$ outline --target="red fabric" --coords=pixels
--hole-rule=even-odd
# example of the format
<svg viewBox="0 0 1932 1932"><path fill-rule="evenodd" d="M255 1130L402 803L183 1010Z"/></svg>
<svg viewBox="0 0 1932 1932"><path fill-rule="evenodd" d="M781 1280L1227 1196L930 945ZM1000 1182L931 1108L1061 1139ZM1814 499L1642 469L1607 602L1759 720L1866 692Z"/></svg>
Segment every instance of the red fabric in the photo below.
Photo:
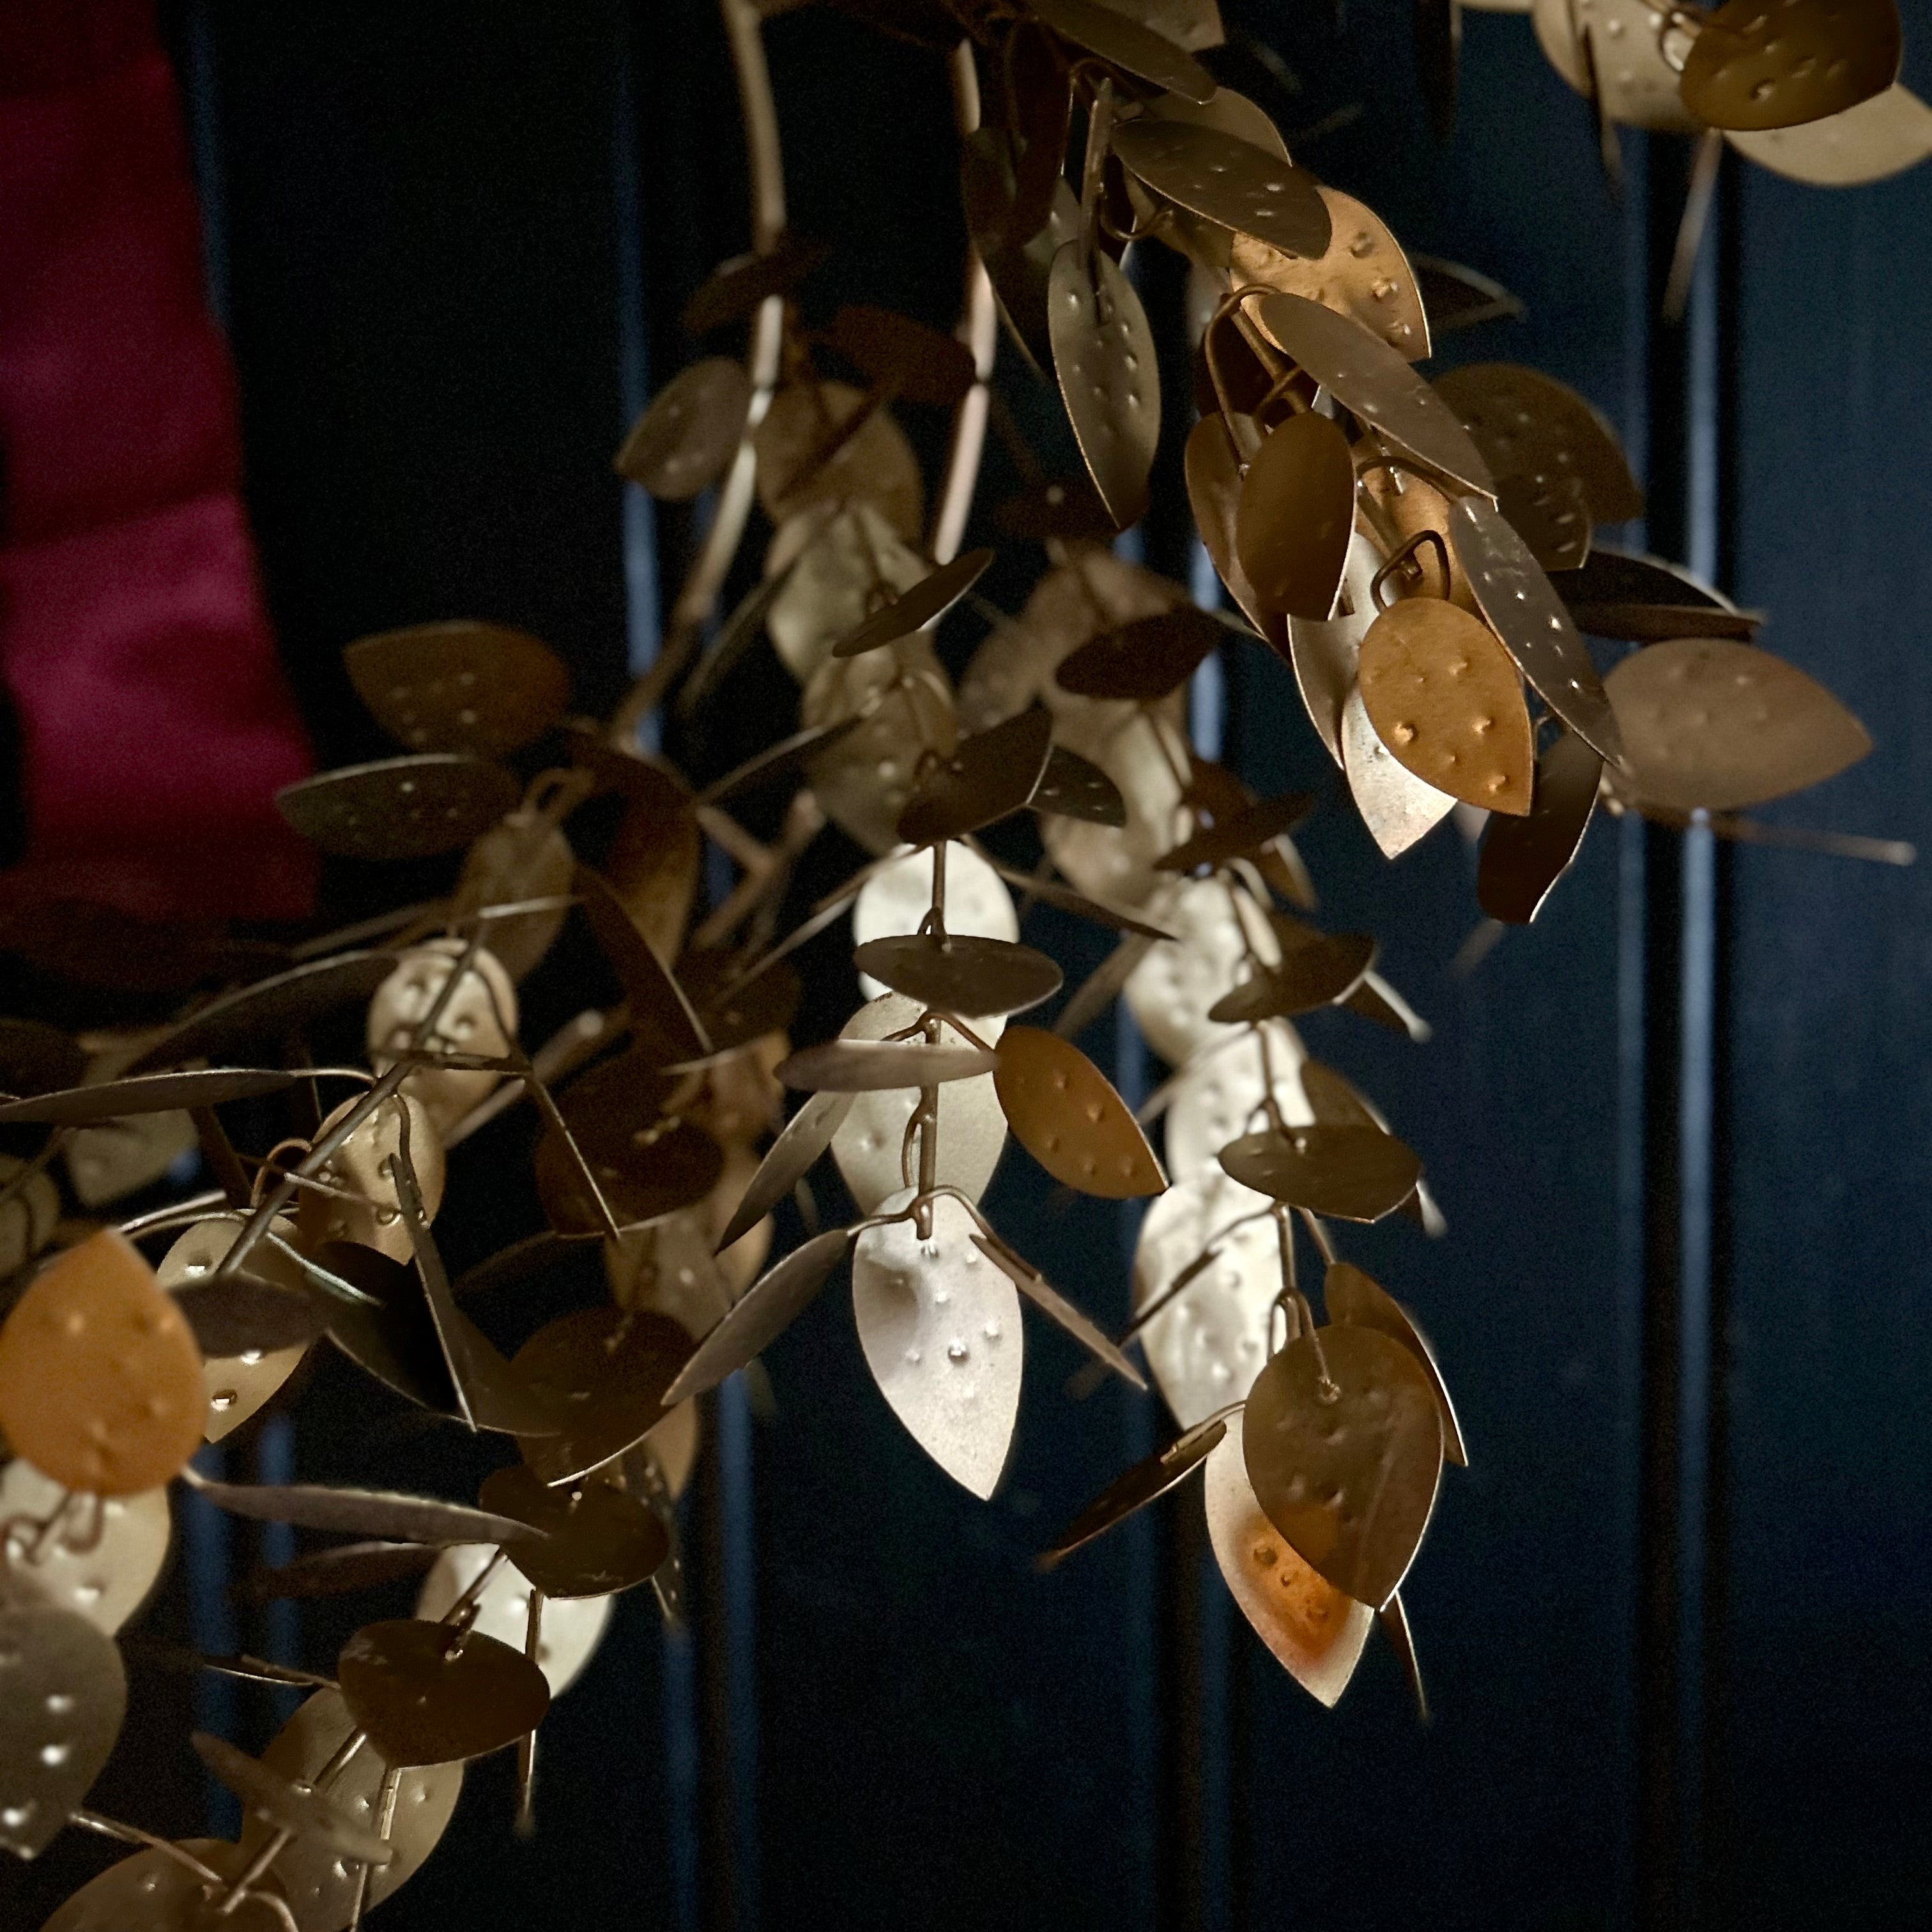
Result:
<svg viewBox="0 0 1932 1932"><path fill-rule="evenodd" d="M0 904L25 895L98 898L142 915L299 918L313 903L313 856L274 813L273 791L311 769L308 742L276 660L236 487L240 455L231 369L202 296L199 232L172 76L154 44L150 0L0 0L0 456L6 476L0 560L0 666L22 721L30 849L24 864L0 878Z"/></svg>

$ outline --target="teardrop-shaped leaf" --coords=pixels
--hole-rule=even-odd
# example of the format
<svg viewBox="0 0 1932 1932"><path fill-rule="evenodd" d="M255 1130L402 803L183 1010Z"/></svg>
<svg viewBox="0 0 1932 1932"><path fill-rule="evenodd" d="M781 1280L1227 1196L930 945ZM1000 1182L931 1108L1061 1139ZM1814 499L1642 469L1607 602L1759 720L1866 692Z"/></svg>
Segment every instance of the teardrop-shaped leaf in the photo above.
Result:
<svg viewBox="0 0 1932 1932"><path fill-rule="evenodd" d="M1006 1028L999 1043L995 1085L1007 1121L1023 1146L1056 1180L1086 1193L1118 1200L1160 1193L1166 1178L1132 1113L1100 1071L1072 1043L1042 1029L1016 1025Z"/></svg>
<svg viewBox="0 0 1932 1932"><path fill-rule="evenodd" d="M840 1228L818 1234L785 1256L750 1288L704 1340L665 1394L666 1408L713 1388L762 1352L814 1300L842 1261L854 1239L850 1230Z"/></svg>

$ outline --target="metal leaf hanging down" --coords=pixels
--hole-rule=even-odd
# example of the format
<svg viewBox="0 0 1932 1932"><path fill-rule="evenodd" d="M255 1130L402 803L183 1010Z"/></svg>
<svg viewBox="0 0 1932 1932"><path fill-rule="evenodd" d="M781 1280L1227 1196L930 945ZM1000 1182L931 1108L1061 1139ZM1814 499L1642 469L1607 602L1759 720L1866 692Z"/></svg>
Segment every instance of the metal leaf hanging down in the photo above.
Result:
<svg viewBox="0 0 1932 1932"><path fill-rule="evenodd" d="M1048 318L1056 377L1084 460L1108 513L1123 530L1138 521L1148 506L1148 481L1160 431L1161 405L1156 347L1144 310L1130 281L1110 256L1069 241L1054 257L1048 292Z"/></svg>
<svg viewBox="0 0 1932 1932"><path fill-rule="evenodd" d="M853 1262L853 1296L858 1334L869 1367L888 1403L922 1448L946 1472L976 1496L991 1497L1005 1470L1017 1414L1024 1348L1018 1294L1011 1279L974 1243L976 1224L965 1207L943 1196L932 1202L932 1238L922 1241L910 1218L866 1229L860 1238ZM908 1192L886 1203L886 1211L896 1211L911 1200Z"/></svg>

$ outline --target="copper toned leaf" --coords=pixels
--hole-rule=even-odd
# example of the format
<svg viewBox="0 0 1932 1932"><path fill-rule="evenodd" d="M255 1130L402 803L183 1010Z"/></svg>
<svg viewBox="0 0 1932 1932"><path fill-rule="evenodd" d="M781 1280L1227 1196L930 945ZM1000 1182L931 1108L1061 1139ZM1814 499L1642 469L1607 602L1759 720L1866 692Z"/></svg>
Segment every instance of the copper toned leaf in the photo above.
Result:
<svg viewBox="0 0 1932 1932"><path fill-rule="evenodd" d="M712 1051L712 1043L680 986L610 886L597 873L580 866L574 884L600 947L628 995L631 1028L641 1054L656 1064L672 1064L704 1057Z"/></svg>
<svg viewBox="0 0 1932 1932"><path fill-rule="evenodd" d="M818 1234L783 1258L755 1282L706 1336L672 1383L664 1400L672 1406L713 1388L760 1354L811 1304L844 1258L854 1239L849 1229L834 1229Z"/></svg>
<svg viewBox="0 0 1932 1932"><path fill-rule="evenodd" d="M923 1004L966 1018L1022 1011L1052 996L1063 982L1060 968L1046 956L1021 944L967 935L882 938L858 947L853 957L860 972Z"/></svg>
<svg viewBox="0 0 1932 1932"><path fill-rule="evenodd" d="M1285 254L1311 259L1320 257L1328 248L1331 231L1330 213L1312 174L1262 147L1210 126L1148 117L1116 124L1112 133L1112 148L1128 169L1164 199L1236 233L1252 236Z"/></svg>
<svg viewBox="0 0 1932 1932"><path fill-rule="evenodd" d="M1406 1310L1364 1271L1346 1263L1337 1262L1327 1268L1323 1296L1329 1321L1337 1324L1371 1328L1390 1337L1409 1352L1423 1366L1435 1395L1442 1422L1444 1456L1458 1466L1467 1466L1467 1454L1452 1402L1431 1346Z"/></svg>
<svg viewBox="0 0 1932 1932"><path fill-rule="evenodd" d="M730 358L707 358L685 368L654 397L632 426L613 460L616 471L660 500L688 501L718 479L731 461L742 435L751 398L751 383L742 364Z"/></svg>
<svg viewBox="0 0 1932 1932"><path fill-rule="evenodd" d="M974 384L975 369L972 353L962 341L893 311L869 305L844 304L835 314L826 338L876 386L890 389L907 400L946 409L955 408Z"/></svg>
<svg viewBox="0 0 1932 1932"><path fill-rule="evenodd" d="M185 1320L140 1254L119 1234L107 1229L64 1252L40 1274L14 1305L0 1332L0 1434L38 1470L72 1489L122 1496L154 1488L176 1475L200 1443L203 1406L201 1358Z"/></svg>
<svg viewBox="0 0 1932 1932"><path fill-rule="evenodd" d="M1052 1547L1039 1558L1040 1568L1050 1569L1073 1552L1171 1491L1210 1458L1227 1432L1227 1424L1220 1418L1186 1431L1181 1437L1124 1473L1079 1512Z"/></svg>
<svg viewBox="0 0 1932 1932"><path fill-rule="evenodd" d="M1866 755L1872 742L1864 727L1832 694L1796 667L1748 645L1714 638L1667 640L1633 654L1614 668L1606 683L1624 735L1628 764L1618 785L1639 801L1675 809L1736 809L1786 795L1828 778Z"/></svg>
<svg viewBox="0 0 1932 1932"><path fill-rule="evenodd" d="M1433 598L1402 599L1378 616L1362 642L1359 673L1360 696L1378 737L1410 772L1440 791L1484 808L1522 816L1530 809L1534 756L1532 730L1514 664L1494 634L1479 620L1451 604Z"/></svg>
<svg viewBox="0 0 1932 1932"><path fill-rule="evenodd" d="M1152 27L1094 0L1030 0L1031 11L1064 38L1137 78L1196 102L1209 100L1216 90L1214 78L1192 56Z"/></svg>
<svg viewBox="0 0 1932 1932"><path fill-rule="evenodd" d="M1643 514L1644 498L1614 434L1598 412L1576 391L1534 369L1513 363L1490 362L1463 365L1437 378L1435 389L1463 423L1498 479L1544 473L1554 478L1574 478L1581 484L1591 518L1597 523L1620 523Z"/></svg>
<svg viewBox="0 0 1932 1932"><path fill-rule="evenodd" d="M1010 1026L1001 1036L995 1084L1006 1118L1021 1144L1057 1180L1090 1195L1120 1200L1157 1194L1166 1186L1166 1178L1132 1114L1100 1070L1072 1045L1043 1029Z"/></svg>
<svg viewBox="0 0 1932 1932"><path fill-rule="evenodd" d="M1234 550L1242 572L1264 608L1284 614L1324 622L1333 614L1353 531L1355 480L1349 447L1340 428L1326 417L1310 410L1291 418L1266 436L1250 464L1240 491L1234 529Z"/></svg>
<svg viewBox="0 0 1932 1932"><path fill-rule="evenodd" d="M1220 1164L1231 1178L1256 1192L1322 1216L1364 1222L1378 1220L1406 1201L1420 1177L1420 1163L1412 1149L1377 1127L1365 1126L1290 1126L1280 1133L1270 1130L1244 1136L1220 1150Z"/></svg>
<svg viewBox="0 0 1932 1932"><path fill-rule="evenodd" d="M564 1599L616 1594L646 1581L669 1552L668 1537L658 1518L644 1502L602 1481L551 1488L526 1465L512 1465L491 1472L482 1484L478 1501L485 1510L527 1523L542 1534L510 1548L511 1559L521 1573L548 1598Z"/></svg>
<svg viewBox="0 0 1932 1932"><path fill-rule="evenodd" d="M938 1084L992 1072L998 1064L994 1053L966 1044L929 1046L922 1040L878 1041L840 1039L801 1050L780 1064L776 1075L788 1086L820 1093L857 1094L890 1088Z"/></svg>
<svg viewBox="0 0 1932 1932"><path fill-rule="evenodd" d="M1532 812L1526 818L1492 817L1484 836L1478 878L1478 901L1488 916L1508 924L1528 924L1576 854L1594 810L1604 762L1593 748L1567 731L1552 743L1539 757Z"/></svg>
<svg viewBox="0 0 1932 1932"><path fill-rule="evenodd" d="M1122 530L1138 521L1148 507L1148 478L1160 432L1161 410L1156 353L1150 326L1138 295L1118 266L1103 252L1086 256L1078 242L1068 242L1054 255L1048 283L1048 320L1056 376L1081 452L1107 512Z"/></svg>
<svg viewBox="0 0 1932 1932"><path fill-rule="evenodd" d="M1016 812L1034 799L1050 753L1053 720L1049 712L1035 707L985 731L958 740L950 757L926 768L916 789L899 817L898 832L908 843L923 845L963 837Z"/></svg>
<svg viewBox="0 0 1932 1932"><path fill-rule="evenodd" d="M464 752L490 758L516 749L538 737L561 716L569 696L571 674L562 661L537 638L506 626L472 621L451 621L411 626L362 638L344 647L344 667L358 694L385 730L411 752Z"/></svg>
<svg viewBox="0 0 1932 1932"><path fill-rule="evenodd" d="M680 1324L666 1316L604 1306L579 1309L554 1319L530 1338L512 1359L512 1366L526 1384L564 1423L559 1434L528 1438L523 1444L525 1459L547 1483L572 1481L626 1453L663 1419L665 1393L692 1352L692 1340Z"/></svg>
<svg viewBox="0 0 1932 1932"><path fill-rule="evenodd" d="M941 566L907 590L896 595L887 592L884 602L859 628L834 645L832 655L842 658L854 656L887 644L919 630L931 628L968 592L994 559L991 549L968 551Z"/></svg>
<svg viewBox="0 0 1932 1932"><path fill-rule="evenodd" d="M1267 1517L1316 1572L1350 1597L1378 1608L1398 1588L1425 1532L1438 1487L1442 1460L1442 1424L1435 1395L1422 1365L1401 1345L1372 1329L1330 1326L1292 1340L1262 1370L1250 1394L1243 1419L1243 1450L1248 1479Z"/></svg>
<svg viewBox="0 0 1932 1932"><path fill-rule="evenodd" d="M350 1639L339 1655L337 1669L343 1700L378 1754L392 1767L444 1763L484 1755L535 1730L550 1701L548 1684L538 1666L508 1646L474 1631L461 1635L445 1625L400 1618L368 1625Z"/></svg>
<svg viewBox="0 0 1932 1932"><path fill-rule="evenodd" d="M1684 62L1681 87L1684 104L1707 126L1757 131L1799 125L1845 111L1886 92L1898 78L1902 51L1900 24L1894 0L1731 0L1702 20Z"/></svg>
<svg viewBox="0 0 1932 1932"><path fill-rule="evenodd" d="M1184 604L1106 631L1073 650L1060 662L1054 677L1059 688L1078 696L1100 700L1148 703L1162 698L1184 685L1201 662L1227 640L1227 629L1215 616L1192 605Z"/></svg>

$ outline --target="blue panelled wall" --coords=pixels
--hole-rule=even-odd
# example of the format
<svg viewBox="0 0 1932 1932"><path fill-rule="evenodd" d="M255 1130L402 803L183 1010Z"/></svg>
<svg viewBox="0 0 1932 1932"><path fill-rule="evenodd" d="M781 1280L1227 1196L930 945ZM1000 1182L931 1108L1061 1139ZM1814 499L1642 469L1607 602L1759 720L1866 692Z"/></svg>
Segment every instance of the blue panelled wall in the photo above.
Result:
<svg viewBox="0 0 1932 1932"><path fill-rule="evenodd" d="M1016 1458L995 1502L975 1505L909 1445L872 1389L836 1294L770 1352L775 1417L728 1393L688 1511L691 1634L667 1640L641 1593L546 1729L537 1836L513 1840L505 1768L481 1766L442 1851L375 1922L393 1928L1090 1927L1164 1931L1850 1925L1922 1911L1928 1886L1931 1331L1921 1320L1932 936L1928 876L1804 853L1721 850L1604 822L1543 918L1460 976L1450 966L1475 921L1474 851L1452 824L1390 868L1353 820L1282 671L1250 655L1229 678L1227 753L1252 784L1324 794L1303 845L1333 923L1381 934L1385 970L1436 1029L1420 1047L1330 1014L1307 1030L1424 1155L1450 1228L1434 1243L1404 1222L1348 1248L1419 1310L1455 1388L1470 1444L1406 1591L1435 1713L1419 1728L1385 1648L1328 1714L1278 1672L1208 1573L1196 1499L1184 1495L1046 1579L1033 1553L1159 1426L1145 1401L1064 1394L1073 1356L1036 1332ZM691 550L690 515L627 503L608 459L634 400L688 356L674 320L689 291L747 238L734 96L711 0L179 1L168 16L189 88L218 289L242 376L250 502L282 644L326 758L379 748L339 670L339 646L366 631L458 614L526 626L570 658L584 708L609 707ZM1727 178L1686 328L1653 321L1684 165L1676 143L1626 136L1622 196L1605 183L1586 110L1540 59L1525 19L1470 13L1455 139L1429 135L1402 8L1223 0L1286 66L1244 73L1311 166L1375 206L1407 245L1496 275L1528 314L1444 342L1442 360L1520 358L1571 381L1620 426L1653 487L1651 541L1772 613L1764 641L1829 682L1872 726L1871 760L1768 818L1927 842L1932 496L1932 173L1845 194ZM959 278L951 118L940 62L808 8L769 24L795 226L837 247L807 306L880 300L950 327ZM304 1474L464 1484L475 1461L326 1368L307 1392L294 1451ZM1017 1240L1109 1322L1124 1320L1132 1226L1111 1208L1052 1202L1013 1160L991 1204ZM708 772L788 727L789 680L754 664L671 749ZM508 1143L453 1204L478 1251L535 1222ZM855 999L848 968L818 946L802 1034L830 1032ZM1004 356L1003 389L1051 461L1072 460L1053 405ZM1932 86L1932 10L1911 0L1907 77ZM1185 574L1172 500L1150 523L1149 560ZM1011 548L986 587L1014 608L1039 560ZM332 1612L304 1613L302 1654L324 1660L343 1633ZM1178 341L1178 278L1148 264L1150 301ZM826 842L798 891L814 895L853 862ZM338 872L331 890L352 911L392 886ZM1040 926L1074 959L1099 957L1078 929ZM980 515L1014 482L996 449ZM155 1745L154 1778L184 1777L185 1754Z"/></svg>

